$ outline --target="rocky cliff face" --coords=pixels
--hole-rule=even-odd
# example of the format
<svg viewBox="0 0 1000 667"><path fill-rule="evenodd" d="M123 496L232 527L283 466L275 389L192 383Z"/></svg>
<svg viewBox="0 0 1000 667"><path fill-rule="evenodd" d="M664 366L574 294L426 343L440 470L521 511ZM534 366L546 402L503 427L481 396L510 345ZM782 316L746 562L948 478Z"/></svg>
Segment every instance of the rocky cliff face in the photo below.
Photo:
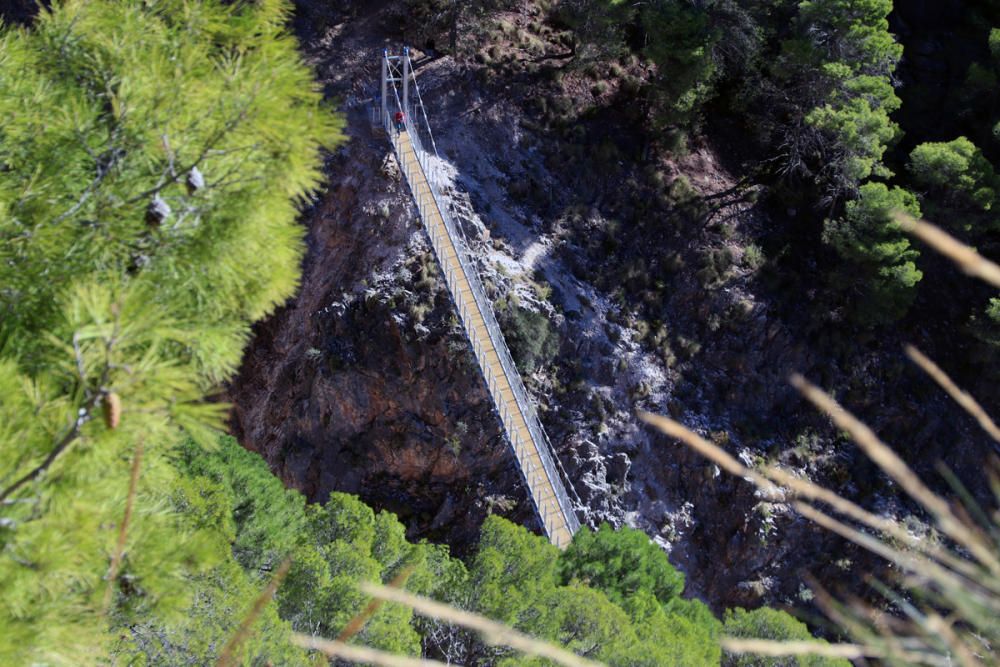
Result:
<svg viewBox="0 0 1000 667"><path fill-rule="evenodd" d="M494 300L543 314L557 334L558 352L524 380L538 400L542 420L581 500L579 515L587 523L631 524L645 529L689 575L689 590L720 606L807 600L801 569L834 583L871 565L863 555L790 514L786 505L760 499L748 483L728 476L637 422L636 409L669 413L709 436L748 463L776 460L850 494L872 507L894 511L903 505L861 457L797 398L785 380L795 370L835 388L887 435L907 435L912 457L943 458L960 472L975 467L976 455L957 454L944 443L961 439L986 456L982 439L916 373L904 367L896 336L829 349L837 313L815 320L816 286L782 286L753 242L765 238L773 216L796 216L726 195L736 180L720 159L726 147L699 145L682 159L655 158L639 140L627 112L613 107L580 123L583 132L554 132L526 112L539 88L443 57L419 65L421 86L453 185L447 190ZM461 552L469 546L485 513L498 512L533 526L524 489L410 202L383 138L373 134L364 105L377 83L377 54L383 45L400 44L404 20L390 7L352 15L302 3L299 30L329 94L348 109L350 141L328 164L329 186L304 218L310 232L302 289L294 301L257 329L240 374L231 387L234 428L244 445L261 453L284 480L318 501L334 489L358 493L366 502L398 513L413 536L445 541ZM915 439L907 423L923 428Z"/></svg>
<svg viewBox="0 0 1000 667"><path fill-rule="evenodd" d="M351 142L331 160L329 189L309 215L309 252L302 289L294 301L259 327L231 393L235 403L233 424L242 442L263 454L286 482L319 501L335 490L360 494L368 503L397 513L415 535L461 544L471 541L487 511L502 511L516 520L531 523L513 465L461 330L457 325L430 252L383 138L373 137L365 114L351 112Z"/></svg>

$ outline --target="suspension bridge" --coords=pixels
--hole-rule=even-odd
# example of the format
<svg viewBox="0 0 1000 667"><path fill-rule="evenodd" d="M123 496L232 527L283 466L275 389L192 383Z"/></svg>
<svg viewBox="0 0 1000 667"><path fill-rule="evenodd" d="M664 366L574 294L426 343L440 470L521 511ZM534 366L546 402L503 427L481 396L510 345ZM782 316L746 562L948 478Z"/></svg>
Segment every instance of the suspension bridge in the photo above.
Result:
<svg viewBox="0 0 1000 667"><path fill-rule="evenodd" d="M427 233L496 411L529 492L530 499L549 540L558 547L565 549L580 526L560 473L561 468L511 356L479 277L470 251L441 194L442 177L436 148L408 49L404 49L401 54L393 55L384 50L381 57L381 96L372 109L372 122L383 129L390 139L397 159ZM426 151L422 135L426 135L433 153Z"/></svg>

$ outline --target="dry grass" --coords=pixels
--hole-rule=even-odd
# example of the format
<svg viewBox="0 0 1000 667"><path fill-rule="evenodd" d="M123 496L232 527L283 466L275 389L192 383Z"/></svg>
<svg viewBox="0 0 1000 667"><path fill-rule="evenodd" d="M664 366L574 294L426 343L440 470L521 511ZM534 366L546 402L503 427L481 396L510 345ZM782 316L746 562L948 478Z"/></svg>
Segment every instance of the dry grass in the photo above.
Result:
<svg viewBox="0 0 1000 667"><path fill-rule="evenodd" d="M224 647L216 663L217 667L230 667L241 664L239 655L243 643L250 635L254 624L261 613L271 600L290 569L292 559L286 558L278 568L269 583L257 598L249 611Z"/></svg>
<svg viewBox="0 0 1000 667"><path fill-rule="evenodd" d="M890 601L902 608L904 619L892 633L874 623L882 614L856 601L851 609L837 607L830 600L823 607L838 626L862 641L832 650L850 652L861 646L852 657L880 657L889 664L960 665L969 667L998 663L991 648L1000 637L1000 579L994 570L998 545L965 515L952 512L946 501L929 491L896 456L879 449L878 438L853 424L852 434L875 439L866 443L886 473L903 480L932 516L947 522L957 544L971 546L974 550L950 548L913 537L894 519L874 515L831 491L806 480L798 479L773 466L752 472L721 449L669 418L642 414L644 420L692 447L730 472L756 484L764 492L772 495L779 484L787 495L825 504L846 518L863 524L870 532L855 527L802 500L791 503L796 511L816 524L886 559L907 576L902 583L907 593L890 595ZM790 643L782 653L783 642L749 643L726 639L723 643L725 650L754 652L766 649L765 655L832 655L830 647L817 643ZM799 381L804 390L809 389L816 401L832 409L831 399L803 381ZM827 413L842 426L854 418L840 408L840 412ZM917 602L926 601L926 609L949 609L953 613L948 619L917 606Z"/></svg>
<svg viewBox="0 0 1000 667"><path fill-rule="evenodd" d="M897 518L876 515L830 490L773 466L751 471L717 446L672 419L640 412L640 418L670 436L676 438L732 474L743 477L767 494L791 496L794 509L812 522L892 562L899 575L896 590L872 580L873 588L883 595L892 613L876 609L860 601L838 602L815 584L816 601L841 631L854 637L855 643L827 645L809 642L780 642L723 638L723 646L727 651L768 656L815 656L842 657L864 662L868 657L889 664L977 667L1000 664L996 649L1000 642L1000 512L990 516L975 503L966 490L954 482L962 503L951 502L932 491L907 464L868 427L822 390L796 374L790 380L805 398L850 436L872 461L926 511L945 538L940 543L911 535ZM1000 288L1000 267L930 224L899 213L896 218L900 226L955 261L967 273ZM995 442L1000 442L1000 429L979 403L954 383L941 368L911 345L906 354L962 407ZM994 493L1000 502L1000 480L994 480Z"/></svg>
<svg viewBox="0 0 1000 667"><path fill-rule="evenodd" d="M598 667L603 664L579 657L571 652L543 641L533 638L505 625L473 613L457 609L448 605L400 590L370 583L362 583L360 587L362 591L371 596L410 607L419 614L476 631L488 644L510 647L526 655L546 658L566 667Z"/></svg>
<svg viewBox="0 0 1000 667"><path fill-rule="evenodd" d="M931 360L912 345L908 345L905 349L909 358L913 361L943 388L956 403L977 420L983 430L987 432L995 442L1000 443L1000 429L974 398L966 392L962 390Z"/></svg>
<svg viewBox="0 0 1000 667"><path fill-rule="evenodd" d="M896 212L894 216L895 220L903 230L914 235L937 251L955 262L968 275L979 278L996 287L1000 288L1000 266L983 257L974 249L960 242L939 228L925 221L916 219L903 212Z"/></svg>
<svg viewBox="0 0 1000 667"><path fill-rule="evenodd" d="M792 375L791 382L801 393L840 428L850 434L855 443L890 477L898 483L908 494L928 511L943 532L967 549L986 565L994 573L1000 573L1000 564L993 549L985 539L953 513L948 502L931 491L894 451L883 443L868 426L848 412L827 394L798 375Z"/></svg>
<svg viewBox="0 0 1000 667"><path fill-rule="evenodd" d="M385 667L462 667L453 663L449 666L444 663L437 661L398 655L366 647L347 644L340 641L329 640L293 632L292 643L304 649L319 651L328 657L355 663L368 664Z"/></svg>
<svg viewBox="0 0 1000 667"><path fill-rule="evenodd" d="M107 577L108 582L104 597L102 608L104 614L109 614L112 605L114 589L118 576L127 541L128 530L131 522L140 473L142 457L144 452L144 442L140 439L136 446L131 467L129 485L123 518L120 525L115 548L112 555Z"/></svg>
<svg viewBox="0 0 1000 667"><path fill-rule="evenodd" d="M736 653L750 653L763 656L796 656L813 655L832 658L858 659L872 657L880 657L881 654L874 652L868 647L857 644L826 644L820 645L815 642L801 641L779 641L726 638L722 643L724 650Z"/></svg>

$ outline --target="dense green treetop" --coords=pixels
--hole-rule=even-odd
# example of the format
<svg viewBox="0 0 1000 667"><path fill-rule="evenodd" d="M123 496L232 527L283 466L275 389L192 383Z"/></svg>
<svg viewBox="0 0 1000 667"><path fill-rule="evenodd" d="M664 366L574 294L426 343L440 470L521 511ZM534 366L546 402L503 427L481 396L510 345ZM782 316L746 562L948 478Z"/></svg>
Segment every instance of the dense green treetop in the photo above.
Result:
<svg viewBox="0 0 1000 667"><path fill-rule="evenodd" d="M768 608L760 608L750 611L740 608L726 611L724 622L724 630L727 635L740 638L753 638L786 641L814 640L806 625L784 612ZM727 655L723 661L724 667L849 667L851 663L845 659L840 659L809 656L778 658L768 658L751 655Z"/></svg>
<svg viewBox="0 0 1000 667"><path fill-rule="evenodd" d="M1000 183L992 165L972 142L963 136L948 142L926 142L915 147L911 153L907 167L915 182L927 190L927 194L939 204L936 208L940 213L941 223L961 228L964 224L951 218L956 217L963 218L965 229L970 229L978 214L990 211L995 203ZM989 216L986 221L995 225L995 217Z"/></svg>
<svg viewBox="0 0 1000 667"><path fill-rule="evenodd" d="M601 590L617 603L622 604L641 590L649 591L663 604L680 595L684 587L684 576L670 565L663 555L662 550L640 531L625 529L615 531L607 524L602 524L596 532L583 527L560 559L560 575L565 582L578 579Z"/></svg>
<svg viewBox="0 0 1000 667"><path fill-rule="evenodd" d="M915 261L920 254L892 218L893 211L904 211L916 217L921 214L915 195L898 187L891 188L880 182L870 182L861 186L858 199L847 202L843 216L826 222L823 238L849 263L842 267L841 280L849 289L861 291L861 298L852 301L856 316L865 322L877 324L891 322L904 315L915 297L915 287L922 277L922 272L916 266Z"/></svg>
<svg viewBox="0 0 1000 667"><path fill-rule="evenodd" d="M41 14L31 29L6 29L0 41L0 65L11 74L0 78L0 157L5 169L0 184L0 284L4 285L0 339L6 352L29 353L37 334L57 317L57 298L70 282L140 280L174 316L195 318L206 327L201 340L188 349L209 381L225 377L237 363L247 323L268 313L296 287L303 231L295 222L295 203L319 183L318 147L338 139L339 121L320 107L320 95L283 27L289 5L283 2L227 5L216 2L163 2L64 2Z"/></svg>

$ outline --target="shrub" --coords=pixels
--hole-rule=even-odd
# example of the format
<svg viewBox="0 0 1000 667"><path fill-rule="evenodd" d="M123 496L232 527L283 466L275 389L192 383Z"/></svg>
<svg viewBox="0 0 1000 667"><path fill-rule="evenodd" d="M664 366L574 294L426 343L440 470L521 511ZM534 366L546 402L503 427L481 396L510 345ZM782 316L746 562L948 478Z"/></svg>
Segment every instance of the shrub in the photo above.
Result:
<svg viewBox="0 0 1000 667"><path fill-rule="evenodd" d="M512 304L507 308L499 313L504 334L515 362L522 373L531 374L538 368L549 363L558 351L559 339L549 319L543 313Z"/></svg>
<svg viewBox="0 0 1000 667"><path fill-rule="evenodd" d="M762 249L757 244L750 244L743 250L742 262L745 267L752 271L757 271L765 264L766 258Z"/></svg>

